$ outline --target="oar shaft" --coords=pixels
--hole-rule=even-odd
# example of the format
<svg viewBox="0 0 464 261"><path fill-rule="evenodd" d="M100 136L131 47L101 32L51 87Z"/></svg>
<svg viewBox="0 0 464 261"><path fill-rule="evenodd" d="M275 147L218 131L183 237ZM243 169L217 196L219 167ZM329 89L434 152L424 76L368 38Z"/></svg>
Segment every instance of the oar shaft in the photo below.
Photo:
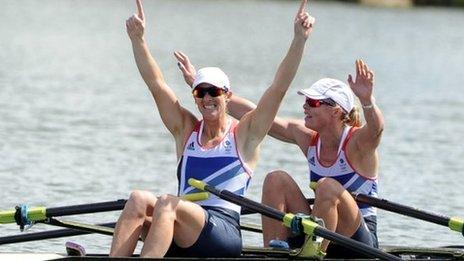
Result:
<svg viewBox="0 0 464 261"><path fill-rule="evenodd" d="M460 232L464 237L464 219L459 217L450 217L426 211L415 208L397 203L392 202L385 199L374 197L368 195L362 194L357 194L352 192L351 194L357 202L366 204L388 211L408 216L433 223L447 227L454 231ZM317 182L310 182L310 188L315 190L317 186Z"/></svg>
<svg viewBox="0 0 464 261"><path fill-rule="evenodd" d="M434 213L404 205L397 203L392 202L385 199L379 198L374 197L363 194L351 194L357 202L363 203L385 210L415 218L448 227L452 230L460 232L464 235L464 221L462 218L454 217L450 217Z"/></svg>
<svg viewBox="0 0 464 261"><path fill-rule="evenodd" d="M51 217L72 215L79 214L95 213L100 212L119 210L123 209L127 200L121 199L120 200L88 204L74 205L59 207L50 208L40 207L27 208L27 206L23 205L16 207L16 210L0 211L0 224L14 223L15 222L21 226L27 225L27 222L36 222L45 220Z"/></svg>
<svg viewBox="0 0 464 261"><path fill-rule="evenodd" d="M105 226L96 225L83 223L72 221L59 220L54 218L51 218L45 223L50 225L59 226L72 229L76 229L93 233L95 233L112 236L114 233L114 228Z"/></svg>
<svg viewBox="0 0 464 261"><path fill-rule="evenodd" d="M17 222L19 224L23 221L42 221L48 218L53 217L92 213L111 211L122 210L128 200L122 199L118 199L120 200L112 201L95 203L75 205L48 208L44 207L40 207L28 208L27 205L23 205L17 206L15 210L0 211L0 224L4 224ZM192 193L181 196L182 199L190 201L200 201L208 198L208 192L201 192L199 193Z"/></svg>
<svg viewBox="0 0 464 261"><path fill-rule="evenodd" d="M61 207L47 208L46 212L46 216L49 217L63 216L79 214L93 213L111 211L119 210L123 209L125 204L127 200L121 199L120 200L105 202L86 204L67 206Z"/></svg>
<svg viewBox="0 0 464 261"><path fill-rule="evenodd" d="M356 194L358 195L353 194L353 196L357 202L364 203L385 210L401 214L420 219L441 225L448 226L450 218L440 215L431 213L411 207L404 205L392 202L385 199L377 198L362 194Z"/></svg>
<svg viewBox="0 0 464 261"><path fill-rule="evenodd" d="M346 241L347 237L341 235L333 232L320 226L319 226L314 229L314 234L321 237L329 240L333 242L337 242L338 244L343 246L348 249L352 249L358 252L367 256L372 257L379 258L383 260L401 260L401 259L391 254L387 253L375 248L368 248L366 244L353 240L347 240Z"/></svg>
<svg viewBox="0 0 464 261"><path fill-rule="evenodd" d="M128 200L122 199L118 199L120 200L104 202L87 204L67 206L62 207L46 208L46 217L52 217L63 216L81 214L103 212L121 210L123 209L127 201ZM201 193L195 193L183 195L181 198L185 200L194 201L204 200L204 199L208 198L208 194L205 192Z"/></svg>
<svg viewBox="0 0 464 261"><path fill-rule="evenodd" d="M50 239L55 238L75 236L79 235L83 235L92 233L93 232L84 231L77 229L59 229L57 230L47 231L31 233L23 234L8 236L0 237L0 245L15 243L26 242L40 240ZM108 223L98 224L99 226L114 227L116 223L112 222Z"/></svg>
<svg viewBox="0 0 464 261"><path fill-rule="evenodd" d="M257 212L268 217L282 221L288 226L289 222L294 215L292 214L287 214L281 211L243 197L226 190L219 190L200 181L190 179L189 184L195 187L209 192L223 199ZM305 233L312 234L307 231L311 230L314 234L335 242L341 245L355 250L367 256L379 258L386 260L401 260L400 258L382 251L368 246L362 243L343 236L324 228L309 220L305 219L302 223Z"/></svg>
<svg viewBox="0 0 464 261"><path fill-rule="evenodd" d="M248 209L253 210L271 218L282 220L285 215L286 214L277 210L262 204L256 202L235 194L229 191L225 190L220 191L211 186L205 185L205 190L214 194L218 196L223 199L241 206Z"/></svg>

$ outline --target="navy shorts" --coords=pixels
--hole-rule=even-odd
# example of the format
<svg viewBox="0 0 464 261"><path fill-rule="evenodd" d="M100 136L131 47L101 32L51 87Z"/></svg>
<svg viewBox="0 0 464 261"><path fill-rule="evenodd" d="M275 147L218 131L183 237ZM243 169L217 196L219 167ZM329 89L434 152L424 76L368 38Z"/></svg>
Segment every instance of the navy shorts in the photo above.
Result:
<svg viewBox="0 0 464 261"><path fill-rule="evenodd" d="M376 216L369 216L362 219L360 226L351 238L355 240L363 243L374 248L378 248L378 240L376 230L377 232L377 223ZM333 242L331 242L327 249L327 257L332 258L364 258L367 256L357 253L357 252Z"/></svg>
<svg viewBox="0 0 464 261"><path fill-rule="evenodd" d="M359 227L356 232L350 238L372 247L378 248L377 227L377 221L376 216L368 216L361 219L361 223ZM327 248L327 253L326 257L331 258L342 258L346 259L359 258L366 257L350 249L344 247L332 241ZM306 236L302 235L288 238L288 242L291 248L298 248L302 246L304 242Z"/></svg>
<svg viewBox="0 0 464 261"><path fill-rule="evenodd" d="M203 207L205 211L205 225L200 234L196 242L191 246L187 248L182 248L176 245L174 241L171 244L166 256L173 257L237 257L241 255L242 247L242 241L239 220L240 217L238 213L227 209L216 207Z"/></svg>

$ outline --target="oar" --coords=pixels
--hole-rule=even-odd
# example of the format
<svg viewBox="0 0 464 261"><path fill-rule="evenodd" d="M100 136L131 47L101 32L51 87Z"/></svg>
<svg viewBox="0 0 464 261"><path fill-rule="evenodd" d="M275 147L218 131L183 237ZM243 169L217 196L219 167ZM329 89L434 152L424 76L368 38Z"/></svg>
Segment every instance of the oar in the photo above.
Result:
<svg viewBox="0 0 464 261"><path fill-rule="evenodd" d="M51 208L41 207L28 208L25 205L17 206L15 210L0 211L0 224L14 223L16 222L22 230L25 226L34 222L44 221L49 218L54 217L71 215L103 212L119 210L123 209L127 200L121 198L120 200L96 203L75 205ZM208 198L208 193L193 193L182 196L183 199L193 201L203 200Z"/></svg>
<svg viewBox="0 0 464 261"><path fill-rule="evenodd" d="M77 225L74 221L72 224L72 228L60 229L47 231L37 232L15 235L0 237L0 245L41 240L56 238L67 237L89 234L94 233L107 235L106 230L100 229L103 227L114 228L116 223L112 222L92 225L80 223ZM262 233L261 225L256 224L246 223L241 222L240 226L241 230L249 231L251 232ZM59 223L46 223L48 224L61 226L68 227L69 221L64 221L60 220Z"/></svg>
<svg viewBox="0 0 464 261"><path fill-rule="evenodd" d="M112 236L114 233L114 229L113 227L103 226L72 221L66 220L61 220L54 218L49 218L46 222L46 224L74 229L80 229L78 230L86 231L91 233L95 233Z"/></svg>
<svg viewBox="0 0 464 261"><path fill-rule="evenodd" d="M290 227L295 215L291 213L285 213L265 205L240 196L226 190L220 190L203 182L191 178L187 181L190 185L201 190L207 191L223 199L246 208L256 211L263 215L283 222L285 226ZM400 258L364 244L331 231L308 219L301 219L301 225L305 234L319 236L337 243L345 247L350 248L366 256L378 258L385 260L401 260Z"/></svg>
<svg viewBox="0 0 464 261"><path fill-rule="evenodd" d="M464 219L457 217L450 217L422 210L412 207L392 202L388 200L374 197L363 194L350 193L357 202L363 203L388 211L411 217L430 222L447 227L454 231L460 232L464 237ZM317 182L311 182L310 187L314 190L316 187Z"/></svg>
<svg viewBox="0 0 464 261"><path fill-rule="evenodd" d="M262 233L262 230L261 225L249 223L240 222L240 229L244 231L246 231L258 233Z"/></svg>
<svg viewBox="0 0 464 261"><path fill-rule="evenodd" d="M80 214L103 212L123 209L126 202L124 199L120 199L120 200L96 203L75 205L51 208L41 207L27 208L25 205L17 206L15 210L1 211L0 214L0 224L14 223L16 222L22 230L24 226L35 222L44 221L48 218L53 217Z"/></svg>
<svg viewBox="0 0 464 261"><path fill-rule="evenodd" d="M50 239L55 238L66 237L89 234L96 231L89 232L91 231L84 231L80 228L75 229L59 229L55 230L38 232L15 235L0 237L0 245L7 244L25 242L40 240ZM114 221L109 223L98 224L96 225L101 226L113 228L116 224Z"/></svg>

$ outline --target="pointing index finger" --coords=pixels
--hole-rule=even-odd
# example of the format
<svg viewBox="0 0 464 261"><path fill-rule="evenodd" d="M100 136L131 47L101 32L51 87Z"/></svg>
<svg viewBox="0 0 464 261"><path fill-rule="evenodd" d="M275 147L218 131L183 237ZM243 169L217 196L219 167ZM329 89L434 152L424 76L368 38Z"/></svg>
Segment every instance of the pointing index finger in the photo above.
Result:
<svg viewBox="0 0 464 261"><path fill-rule="evenodd" d="M298 11L298 14L304 13L306 10L307 0L302 0Z"/></svg>
<svg viewBox="0 0 464 261"><path fill-rule="evenodd" d="M142 0L136 0L137 8L137 14L141 20L144 20L144 14L143 7L141 1Z"/></svg>

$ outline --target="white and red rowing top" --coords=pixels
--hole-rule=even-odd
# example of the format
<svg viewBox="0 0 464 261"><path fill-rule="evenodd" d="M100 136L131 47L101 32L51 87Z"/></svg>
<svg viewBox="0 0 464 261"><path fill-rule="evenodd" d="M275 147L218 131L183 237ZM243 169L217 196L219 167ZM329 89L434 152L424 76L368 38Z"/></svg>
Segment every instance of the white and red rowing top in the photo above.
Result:
<svg viewBox="0 0 464 261"><path fill-rule="evenodd" d="M177 173L179 184L178 193L179 197L186 194L202 192L188 184L188 179L193 178L203 181L219 189L226 189L240 196L244 196L250 182L252 174L252 170L243 162L237 149L235 133L237 122L229 119L227 130L221 142L213 148L205 148L201 145L200 138L203 131L204 122L200 121L195 127L185 144L183 153L178 164ZM227 208L240 213L241 208L237 205L221 199L214 195L210 194L209 198L205 200L195 202L202 206L210 206Z"/></svg>
<svg viewBox="0 0 464 261"><path fill-rule="evenodd" d="M375 197L377 197L378 184L377 177L369 178L362 175L353 168L348 159L345 152L346 145L351 137L352 133L357 129L352 127L345 127L338 150L338 156L335 162L330 166L325 166L321 164L319 158L321 143L318 133L312 140L307 153L307 157L309 168L309 177L311 182L316 182L320 179L326 177L332 178L336 180L348 191L357 194L363 194ZM357 203L363 217L369 216L377 214L376 210L377 209L366 204L361 203Z"/></svg>

